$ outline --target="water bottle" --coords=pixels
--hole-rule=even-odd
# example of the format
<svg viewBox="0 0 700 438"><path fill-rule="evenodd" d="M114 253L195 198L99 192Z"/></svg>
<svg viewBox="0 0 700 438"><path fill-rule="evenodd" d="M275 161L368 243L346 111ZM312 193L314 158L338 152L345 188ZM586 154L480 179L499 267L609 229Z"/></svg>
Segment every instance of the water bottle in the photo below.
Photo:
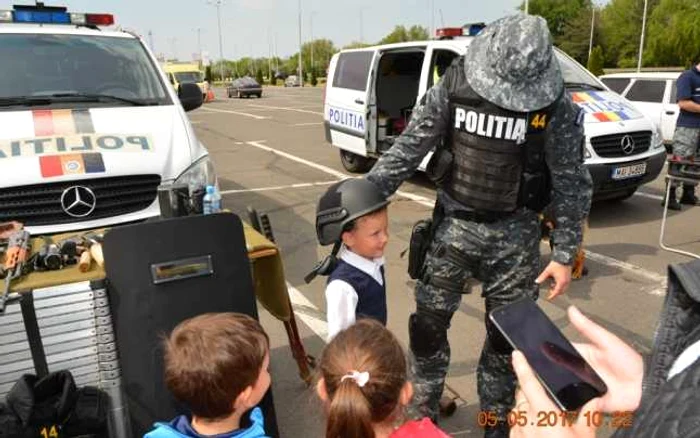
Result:
<svg viewBox="0 0 700 438"><path fill-rule="evenodd" d="M203 199L203 214L210 214L217 213L221 211L221 196L213 185L206 186L206 193Z"/></svg>

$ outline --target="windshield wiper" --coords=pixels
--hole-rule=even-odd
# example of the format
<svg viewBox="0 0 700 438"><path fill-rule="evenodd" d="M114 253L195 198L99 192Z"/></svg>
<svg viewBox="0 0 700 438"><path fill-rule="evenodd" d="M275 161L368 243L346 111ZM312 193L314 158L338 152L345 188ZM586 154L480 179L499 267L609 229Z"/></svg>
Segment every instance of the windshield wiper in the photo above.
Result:
<svg viewBox="0 0 700 438"><path fill-rule="evenodd" d="M105 94L70 92L65 93L56 93L45 96L52 100L70 101L74 99L83 102L98 102L113 101L127 103L136 106L147 106L156 105L157 101L148 101L138 100Z"/></svg>
<svg viewBox="0 0 700 438"><path fill-rule="evenodd" d="M21 106L27 106L48 105L53 102L50 98L44 97L5 97L0 99L0 107Z"/></svg>
<svg viewBox="0 0 700 438"><path fill-rule="evenodd" d="M568 88L577 88L592 89L604 91L606 90L602 87L588 83L578 82L565 82L565 87Z"/></svg>

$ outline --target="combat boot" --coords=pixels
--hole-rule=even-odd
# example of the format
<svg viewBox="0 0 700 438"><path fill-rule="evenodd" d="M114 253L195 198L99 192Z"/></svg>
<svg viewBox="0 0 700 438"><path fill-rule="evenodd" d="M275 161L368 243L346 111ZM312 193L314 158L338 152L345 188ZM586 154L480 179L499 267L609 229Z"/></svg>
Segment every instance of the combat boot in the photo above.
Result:
<svg viewBox="0 0 700 438"><path fill-rule="evenodd" d="M690 205L695 206L700 205L697 197L695 194L695 190L694 186L688 186L684 185L680 202L682 204Z"/></svg>

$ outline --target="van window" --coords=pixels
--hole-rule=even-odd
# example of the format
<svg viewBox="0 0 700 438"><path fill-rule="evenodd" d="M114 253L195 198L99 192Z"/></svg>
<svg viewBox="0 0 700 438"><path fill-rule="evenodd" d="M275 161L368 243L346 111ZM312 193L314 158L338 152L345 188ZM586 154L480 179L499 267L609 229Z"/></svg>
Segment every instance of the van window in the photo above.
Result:
<svg viewBox="0 0 700 438"><path fill-rule="evenodd" d="M673 104L673 103L677 103L677 87L676 80L673 80L671 90L669 102Z"/></svg>
<svg viewBox="0 0 700 438"><path fill-rule="evenodd" d="M343 88L361 91L365 91L371 62L373 57L373 51L359 51L351 52L341 53L337 62L333 82L333 87Z"/></svg>
<svg viewBox="0 0 700 438"><path fill-rule="evenodd" d="M637 80L631 87L626 95L626 98L632 101L662 103L666 84L664 80Z"/></svg>
<svg viewBox="0 0 700 438"><path fill-rule="evenodd" d="M602 89L602 87L596 80L597 78L591 73L580 65L574 60L559 50L555 48L555 54L560 66L566 88L581 87L597 89Z"/></svg>
<svg viewBox="0 0 700 438"><path fill-rule="evenodd" d="M630 78L600 78L601 81L613 91L620 94L624 91L630 82Z"/></svg>

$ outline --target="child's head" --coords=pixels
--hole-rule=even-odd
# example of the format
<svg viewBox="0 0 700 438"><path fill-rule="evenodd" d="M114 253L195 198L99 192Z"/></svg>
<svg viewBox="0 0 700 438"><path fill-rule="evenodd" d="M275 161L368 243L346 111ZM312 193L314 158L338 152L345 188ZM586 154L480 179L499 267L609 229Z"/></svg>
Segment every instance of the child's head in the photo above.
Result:
<svg viewBox="0 0 700 438"><path fill-rule="evenodd" d="M378 425L385 425L397 420L402 411L402 407L408 404L412 396L412 387L407 378L407 367L405 355L401 346L393 334L381 324L371 319L361 319L355 324L337 334L324 350L320 362L320 377L317 387L317 392L328 408L328 420L326 430L326 438L371 438L375 436L374 431Z"/></svg>
<svg viewBox="0 0 700 438"><path fill-rule="evenodd" d="M208 313L186 320L177 325L165 343L165 382L175 398L186 404L194 417L211 420L226 418L235 412L242 413L258 404L270 386L269 363L269 338L257 321L246 315L234 313Z"/></svg>
<svg viewBox="0 0 700 438"><path fill-rule="evenodd" d="M387 206L351 221L344 229L341 235L342 242L351 250L359 255L368 258L377 258L383 256L385 246L388 241L388 217Z"/></svg>
<svg viewBox="0 0 700 438"><path fill-rule="evenodd" d="M367 258L381 257L388 238L387 227L388 223L387 206L389 202L373 183L361 178L343 180L331 186L319 200L316 217L316 230L319 241L323 246L343 241L351 250Z"/></svg>

